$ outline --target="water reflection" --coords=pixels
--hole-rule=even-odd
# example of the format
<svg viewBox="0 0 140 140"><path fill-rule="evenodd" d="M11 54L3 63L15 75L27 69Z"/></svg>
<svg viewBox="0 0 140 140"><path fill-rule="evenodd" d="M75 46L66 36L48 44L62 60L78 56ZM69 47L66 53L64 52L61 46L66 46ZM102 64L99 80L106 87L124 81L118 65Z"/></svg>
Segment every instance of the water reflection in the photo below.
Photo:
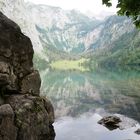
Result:
<svg viewBox="0 0 140 140"><path fill-rule="evenodd" d="M51 99L55 109L56 121L54 125L56 133L56 140L113 140L139 140L140 136L139 136L133 132L137 130L135 129L140 128L137 122L137 128L134 122L129 120L130 117L131 119L140 122L140 73L136 71L111 71L102 70L98 70L91 72L66 71L51 71L47 70L42 73L42 87L41 91L43 96L47 96ZM112 114L116 113L121 114L126 116L125 120L127 120L125 126L130 126L124 130L118 130L110 131L106 129L106 128L96 123L100 118L108 113L112 113Z"/></svg>
<svg viewBox="0 0 140 140"><path fill-rule="evenodd" d="M119 71L115 72L113 71L97 70L92 72L85 72L85 73L74 71L47 71L42 74L42 80L43 78L42 87L42 94L48 96L52 101L54 105L56 117L58 118L64 116L70 116L74 117L78 116L87 112L105 112L116 113L123 114L140 122L140 73L135 71Z"/></svg>
<svg viewBox="0 0 140 140"><path fill-rule="evenodd" d="M75 118L66 117L59 121L55 123L55 129L57 133L56 134L56 140L93 140L139 140L140 138L140 136L139 136L133 132L140 126L132 127L128 129L121 130L117 129L113 131L110 131L104 127L103 127L98 124L97 125L97 121L101 119L101 116L97 114L93 114L95 115L89 116L83 115L78 118L73 119Z"/></svg>

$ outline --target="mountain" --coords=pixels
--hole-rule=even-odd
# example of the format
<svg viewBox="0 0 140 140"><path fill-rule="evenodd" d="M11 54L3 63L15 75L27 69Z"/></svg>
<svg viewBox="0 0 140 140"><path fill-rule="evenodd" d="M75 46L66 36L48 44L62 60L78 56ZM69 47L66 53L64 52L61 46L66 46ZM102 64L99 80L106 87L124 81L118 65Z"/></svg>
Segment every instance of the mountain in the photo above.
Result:
<svg viewBox="0 0 140 140"><path fill-rule="evenodd" d="M88 49L88 40L86 40L86 35L98 25L101 22L93 18L89 18L89 17L83 14L78 11L73 10L69 11L62 10L61 8L48 6L44 5L38 5L28 4L28 7L33 14L32 18L35 19L35 27L39 34L39 37L44 49L47 56L49 56L50 60L66 58L69 59L70 57L74 57L74 55L79 55Z"/></svg>
<svg viewBox="0 0 140 140"><path fill-rule="evenodd" d="M64 10L58 7L54 7L45 5L36 5L32 3L25 3L24 0L0 0L0 9L9 17L19 24L23 32L31 38L34 47L35 53L35 63L38 64L38 67L44 67L44 63L45 64L53 60L64 59L77 59L81 57L87 57L91 59L90 63L95 63L95 61L100 64L114 65L115 64L130 64L135 62L139 65L139 55L140 49L139 45L140 31L136 30L131 20L125 17L111 16L103 20L97 20L97 19L87 15L75 10ZM128 57L123 58L124 55Z"/></svg>
<svg viewBox="0 0 140 140"><path fill-rule="evenodd" d="M106 66L119 65L140 65L140 31L134 27L134 26L131 20L125 17L114 16L110 16L102 25L99 25L103 27L102 28L101 30L95 29L98 30L98 35L99 33L97 40L95 40L93 41L93 45L91 45L91 50L92 50L89 55L92 61L89 62L92 63L92 62L97 64ZM92 34L94 32L93 30Z"/></svg>
<svg viewBox="0 0 140 140"><path fill-rule="evenodd" d="M58 7L53 7L45 5L37 5L30 3L25 3L24 0L0 0L0 10L4 13L10 18L12 19L19 24L23 32L31 38L34 48L35 52L37 52L37 56L40 52L44 60L44 57L48 56L48 58L45 58L46 60L51 57L53 53L56 58L62 56L67 57L69 52L70 53L79 54L86 50L88 46L88 40L86 40L86 36L88 32L89 32L94 28L100 23L100 21L93 18L90 18L76 10L66 11Z"/></svg>

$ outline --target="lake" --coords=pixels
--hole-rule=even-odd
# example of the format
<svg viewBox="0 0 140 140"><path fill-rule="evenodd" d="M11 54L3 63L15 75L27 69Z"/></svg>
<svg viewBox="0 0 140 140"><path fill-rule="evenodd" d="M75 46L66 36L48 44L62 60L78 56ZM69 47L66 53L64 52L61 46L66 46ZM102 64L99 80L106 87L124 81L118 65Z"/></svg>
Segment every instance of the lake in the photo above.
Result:
<svg viewBox="0 0 140 140"><path fill-rule="evenodd" d="M140 124L140 72L135 70L136 71L128 70L130 71L122 70L108 70L98 69L91 71L87 71L83 72L71 70L67 71L63 70L51 70L47 69L47 70L41 73L42 83L41 94L48 97L52 101L55 111L56 120L54 124L55 129L56 133L56 140L118 140L140 140L140 135L133 133L140 127L139 122ZM122 117L125 123L122 129L116 129L111 131L97 123L103 116L112 114L115 114Z"/></svg>

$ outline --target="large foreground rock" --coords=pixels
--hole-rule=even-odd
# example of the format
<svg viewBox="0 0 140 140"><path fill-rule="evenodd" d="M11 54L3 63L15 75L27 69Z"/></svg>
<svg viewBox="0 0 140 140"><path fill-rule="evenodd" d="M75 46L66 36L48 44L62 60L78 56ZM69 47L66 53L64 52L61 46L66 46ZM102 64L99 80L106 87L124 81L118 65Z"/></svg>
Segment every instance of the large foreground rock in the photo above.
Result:
<svg viewBox="0 0 140 140"><path fill-rule="evenodd" d="M40 87L41 83L40 76L38 71L34 70L32 61L33 55L33 48L30 39L23 34L22 34L20 29L18 25L9 19L0 12L0 34L1 32L0 39L0 140L54 140L55 135L53 127L54 117L54 113L53 108L49 100L39 96Z"/></svg>

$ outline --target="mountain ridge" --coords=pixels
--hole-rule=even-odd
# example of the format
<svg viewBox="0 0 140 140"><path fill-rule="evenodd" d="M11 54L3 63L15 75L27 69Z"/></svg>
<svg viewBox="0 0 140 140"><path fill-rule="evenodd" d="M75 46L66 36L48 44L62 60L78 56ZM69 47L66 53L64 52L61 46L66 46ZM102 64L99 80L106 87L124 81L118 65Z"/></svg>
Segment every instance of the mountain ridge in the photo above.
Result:
<svg viewBox="0 0 140 140"><path fill-rule="evenodd" d="M94 18L90 18L86 15L83 14L78 11L74 10L68 11L70 10L64 10L58 7L49 6L45 5L38 5L30 3L25 3L24 0L18 0L14 1L10 0L8 1L4 1L0 0L0 9L8 16L12 19L16 21L21 27L23 32L28 35L31 39L35 50L35 58L36 58L35 62L42 62L43 64L52 61L60 59L77 59L82 56L86 57L90 57L92 59L105 59L110 56L119 51L119 55L125 50L121 48L126 48L128 51L134 45L138 44L137 41L140 37L139 31L136 31L137 35L134 36L135 30L136 30L131 20L125 17L111 16L101 21ZM121 42L122 38L124 41L124 37L128 44L124 43L125 41ZM113 53L113 47L117 51ZM136 41L132 46L132 42Z"/></svg>

